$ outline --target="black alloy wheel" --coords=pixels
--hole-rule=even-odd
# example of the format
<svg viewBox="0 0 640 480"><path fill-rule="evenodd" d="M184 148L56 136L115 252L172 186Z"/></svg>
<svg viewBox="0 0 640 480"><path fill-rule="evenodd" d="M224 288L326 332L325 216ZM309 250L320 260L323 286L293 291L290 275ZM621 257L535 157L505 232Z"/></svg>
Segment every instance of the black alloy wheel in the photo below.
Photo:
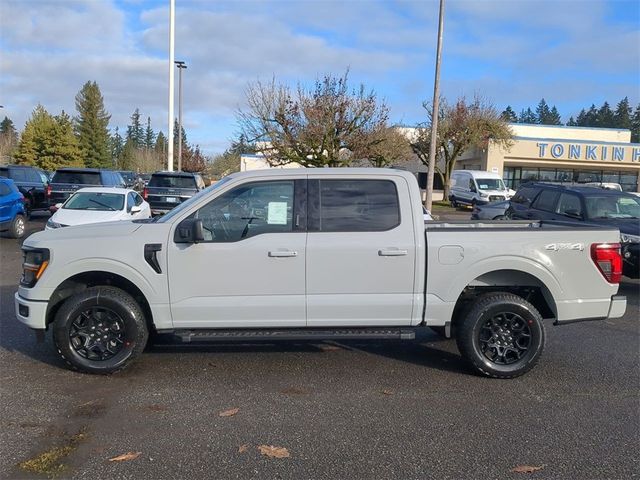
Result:
<svg viewBox="0 0 640 480"><path fill-rule="evenodd" d="M479 338L480 348L485 357L495 364L502 365L507 365L515 363L525 356L529 348L531 341L531 331L527 322L521 316L516 313L510 312L501 312L487 319L481 327L479 331Z"/></svg>
<svg viewBox="0 0 640 480"><path fill-rule="evenodd" d="M118 314L111 310L103 307L93 307L80 313L70 325L69 334L69 340L72 347L80 356L89 360L107 360L119 353L126 344L124 321Z"/></svg>

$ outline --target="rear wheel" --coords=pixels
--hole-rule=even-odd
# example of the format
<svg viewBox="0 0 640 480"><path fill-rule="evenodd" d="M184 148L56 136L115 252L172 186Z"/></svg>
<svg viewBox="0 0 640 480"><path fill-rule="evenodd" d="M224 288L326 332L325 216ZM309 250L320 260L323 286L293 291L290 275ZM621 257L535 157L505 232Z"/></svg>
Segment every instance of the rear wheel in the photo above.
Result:
<svg viewBox="0 0 640 480"><path fill-rule="evenodd" d="M13 238L21 238L24 236L26 228L25 219L23 215L16 215L16 216L11 224L9 231L9 235Z"/></svg>
<svg viewBox="0 0 640 480"><path fill-rule="evenodd" d="M451 206L454 208L458 208L459 205L456 200L454 196L451 196L450 199Z"/></svg>
<svg viewBox="0 0 640 480"><path fill-rule="evenodd" d="M545 333L542 317L533 305L517 295L506 293L492 293L479 298L470 309L459 326L456 337L459 350L465 360L479 373L495 378L514 378L528 372L538 361L545 345Z"/></svg>
<svg viewBox="0 0 640 480"><path fill-rule="evenodd" d="M119 289L111 287L92 287L67 299L56 315L53 331L54 342L58 352L71 368L89 373L109 374L124 369L144 350L148 337L148 332L143 312L137 302L127 293Z"/></svg>

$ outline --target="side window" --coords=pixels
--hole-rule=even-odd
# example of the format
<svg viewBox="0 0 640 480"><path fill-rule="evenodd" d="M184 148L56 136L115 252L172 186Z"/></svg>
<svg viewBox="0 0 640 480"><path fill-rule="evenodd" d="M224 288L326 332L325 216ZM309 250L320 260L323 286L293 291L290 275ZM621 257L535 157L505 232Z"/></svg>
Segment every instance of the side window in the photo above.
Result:
<svg viewBox="0 0 640 480"><path fill-rule="evenodd" d="M133 193L135 200L135 202L134 202L136 206L140 206L143 202L144 201L142 197L137 193Z"/></svg>
<svg viewBox="0 0 640 480"><path fill-rule="evenodd" d="M320 180L319 193L319 230L325 232L347 232L384 231L392 229L400 224L400 210L397 190L394 182L387 180Z"/></svg>
<svg viewBox="0 0 640 480"><path fill-rule="evenodd" d="M133 192L129 192L127 196L127 208L126 206L127 212L130 212L132 207L136 204L135 198L135 194Z"/></svg>
<svg viewBox="0 0 640 480"><path fill-rule="evenodd" d="M39 181L44 184L48 184L49 183L49 179L48 178L43 172L39 171L38 170Z"/></svg>
<svg viewBox="0 0 640 480"><path fill-rule="evenodd" d="M520 188L516 194L511 200L514 203L529 205L533 200L537 194L541 190L538 188L528 187Z"/></svg>
<svg viewBox="0 0 640 480"><path fill-rule="evenodd" d="M293 231L294 181L276 181L254 182L238 186L216 198L201 208L194 214L195 218L201 219L203 223L205 242L234 242L262 234L271 233L285 233Z"/></svg>
<svg viewBox="0 0 640 480"><path fill-rule="evenodd" d="M469 183L468 187L471 192L476 191L476 189L475 184L473 178L469 179Z"/></svg>
<svg viewBox="0 0 640 480"><path fill-rule="evenodd" d="M4 183L0 183L0 196L5 196L10 194L11 192L11 191L10 187L6 184Z"/></svg>
<svg viewBox="0 0 640 480"><path fill-rule="evenodd" d="M553 190L543 190L533 203L533 208L540 210L553 212L557 197L558 197L558 192Z"/></svg>
<svg viewBox="0 0 640 480"><path fill-rule="evenodd" d="M10 178L17 182L23 182L28 181L27 178L26 174L25 169L21 168L14 168L16 169L11 169L9 170L10 174Z"/></svg>
<svg viewBox="0 0 640 480"><path fill-rule="evenodd" d="M572 217L582 217L582 209L580 199L577 195L566 193L561 193L556 211L556 213Z"/></svg>

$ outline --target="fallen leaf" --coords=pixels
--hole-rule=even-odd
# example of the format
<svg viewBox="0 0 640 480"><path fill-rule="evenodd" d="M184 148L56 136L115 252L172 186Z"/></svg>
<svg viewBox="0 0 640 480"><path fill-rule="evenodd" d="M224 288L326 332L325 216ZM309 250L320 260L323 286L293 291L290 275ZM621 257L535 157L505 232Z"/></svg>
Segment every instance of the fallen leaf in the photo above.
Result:
<svg viewBox="0 0 640 480"><path fill-rule="evenodd" d="M383 390L382 389L382 394L387 395L392 395L394 394L393 390L387 389Z"/></svg>
<svg viewBox="0 0 640 480"><path fill-rule="evenodd" d="M142 452L129 452L109 459L110 462L117 462L133 460L137 458L141 455Z"/></svg>
<svg viewBox="0 0 640 480"><path fill-rule="evenodd" d="M291 457L287 449L283 447L272 446L268 445L261 445L257 447L261 454L265 456L279 458L286 458Z"/></svg>
<svg viewBox="0 0 640 480"><path fill-rule="evenodd" d="M239 412L239 408L233 408L219 413L219 416L222 417L230 417L235 415Z"/></svg>
<svg viewBox="0 0 640 480"><path fill-rule="evenodd" d="M238 449L238 453L244 453L248 450L249 446L248 444L242 444Z"/></svg>
<svg viewBox="0 0 640 480"><path fill-rule="evenodd" d="M539 466L520 465L512 469L511 472L516 473L532 473L544 469L545 465L544 464Z"/></svg>

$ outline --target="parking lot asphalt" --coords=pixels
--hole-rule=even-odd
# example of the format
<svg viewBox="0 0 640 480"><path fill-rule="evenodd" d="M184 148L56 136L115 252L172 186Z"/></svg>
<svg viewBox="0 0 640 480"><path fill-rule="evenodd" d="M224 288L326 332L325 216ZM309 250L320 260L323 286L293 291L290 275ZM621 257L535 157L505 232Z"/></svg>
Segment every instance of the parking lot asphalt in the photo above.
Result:
<svg viewBox="0 0 640 480"><path fill-rule="evenodd" d="M20 241L0 237L0 478L185 478L299 478L576 479L623 479L640 477L640 378L639 281L624 280L620 290L630 301L625 318L555 327L547 323L547 347L539 365L527 375L513 380L490 380L475 375L462 363L454 343L424 331L415 342L365 342L186 346L163 339L145 352L132 368L112 376L94 376L68 371L54 352L49 334L43 344L36 343L33 333L14 319L13 300L21 269ZM279 458L262 455L259 446L285 447L289 457ZM43 228L45 216L29 221L29 231ZM42 475L18 466L26 465L45 465ZM514 473L513 469L526 466L539 469L532 473ZM131 451L130 460L108 461Z"/></svg>

